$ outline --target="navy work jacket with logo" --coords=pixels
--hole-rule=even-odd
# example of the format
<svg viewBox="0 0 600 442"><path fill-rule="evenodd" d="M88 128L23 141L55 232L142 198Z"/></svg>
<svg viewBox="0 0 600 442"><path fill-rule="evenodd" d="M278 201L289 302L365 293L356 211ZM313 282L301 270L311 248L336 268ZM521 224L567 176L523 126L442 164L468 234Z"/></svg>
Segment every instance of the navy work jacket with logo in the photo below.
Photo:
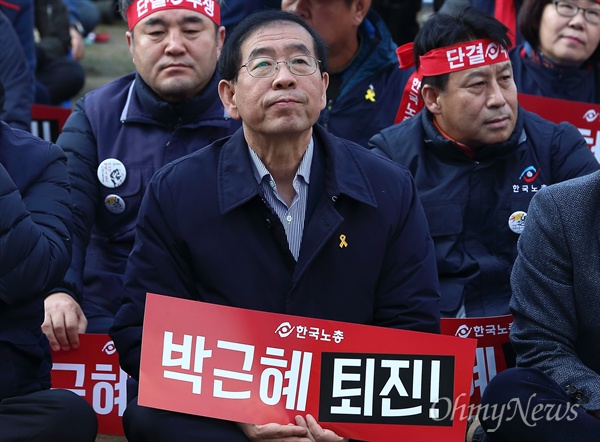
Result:
<svg viewBox="0 0 600 442"><path fill-rule="evenodd" d="M471 159L452 141L442 136L432 123L432 115L426 108L414 117L383 131L371 139L370 147L376 149L410 170L414 177L425 211L435 246L440 286L442 315L455 316L464 304L467 317L503 315L509 313L508 304L511 296L510 275L517 252L516 246L523 219L533 195L544 186L587 174L600 169L599 165L579 131L569 123L554 124L519 107L516 126L511 136L504 143L485 146Z"/></svg>

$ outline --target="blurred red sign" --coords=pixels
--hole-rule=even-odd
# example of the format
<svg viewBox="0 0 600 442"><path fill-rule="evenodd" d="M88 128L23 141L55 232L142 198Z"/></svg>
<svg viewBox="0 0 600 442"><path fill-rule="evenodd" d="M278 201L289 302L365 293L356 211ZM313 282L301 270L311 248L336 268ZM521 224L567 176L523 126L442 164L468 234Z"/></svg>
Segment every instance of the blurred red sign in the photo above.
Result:
<svg viewBox="0 0 600 442"><path fill-rule="evenodd" d="M98 434L124 435L121 421L123 413L126 407L126 382L128 375L120 369L118 357L114 344L108 335L100 334L84 334L79 336L80 340L80 347L76 350L52 352L53 361L52 378L52 387L68 389L85 398L92 406L98 417L99 428Z"/></svg>
<svg viewBox="0 0 600 442"><path fill-rule="evenodd" d="M509 335L513 320L512 314L503 316L468 318L441 318L441 334L465 338L477 339L477 345L473 375L470 391L470 404L469 415L476 413L483 393L492 378L501 371L514 366L514 353L510 344Z"/></svg>

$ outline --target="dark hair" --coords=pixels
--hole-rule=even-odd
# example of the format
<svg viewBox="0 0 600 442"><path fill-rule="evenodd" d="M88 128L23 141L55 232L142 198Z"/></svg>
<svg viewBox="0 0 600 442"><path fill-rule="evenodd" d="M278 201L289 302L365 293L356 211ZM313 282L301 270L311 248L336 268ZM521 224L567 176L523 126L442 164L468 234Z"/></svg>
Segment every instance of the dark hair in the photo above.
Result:
<svg viewBox="0 0 600 442"><path fill-rule="evenodd" d="M517 21L517 25L525 41L527 41L534 49L538 49L540 45L540 39L539 39L541 24L541 20L545 6L553 2L550 0L525 0L519 12ZM600 61L600 43L587 61L594 62Z"/></svg>
<svg viewBox="0 0 600 442"><path fill-rule="evenodd" d="M251 34L257 29L266 27L275 22L288 22L296 24L305 29L310 35L313 41L316 58L321 61L320 66L321 72L326 72L327 68L327 46L320 36L299 16L293 13L279 10L267 10L255 13L249 16L237 24L231 34L227 36L220 55L218 63L218 70L222 79L229 80L235 80L240 67L243 63L242 59L241 46Z"/></svg>
<svg viewBox="0 0 600 442"><path fill-rule="evenodd" d="M127 10L129 7L135 0L118 0L118 2L119 12L122 18L127 22Z"/></svg>
<svg viewBox="0 0 600 442"><path fill-rule="evenodd" d="M420 65L419 56L424 55L431 50L483 38L490 38L498 43L508 50L511 45L507 27L493 17L481 11L471 7L467 7L456 15L452 15L436 13L429 18L418 32L414 41L413 54L416 68ZM441 74L443 75L423 77L422 85L429 84L444 91L450 74Z"/></svg>

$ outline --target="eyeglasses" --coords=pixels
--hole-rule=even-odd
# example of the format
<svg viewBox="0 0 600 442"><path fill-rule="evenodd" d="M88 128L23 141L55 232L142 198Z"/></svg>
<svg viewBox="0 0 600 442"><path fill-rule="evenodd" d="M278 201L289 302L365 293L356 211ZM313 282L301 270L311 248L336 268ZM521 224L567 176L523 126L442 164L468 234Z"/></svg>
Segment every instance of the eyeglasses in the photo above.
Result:
<svg viewBox="0 0 600 442"><path fill-rule="evenodd" d="M290 57L287 61L277 61L270 57L260 57L248 60L240 69L245 67L249 75L256 78L265 78L273 76L279 69L279 64L283 63L287 65L288 69L292 74L300 76L307 76L316 72L318 65L321 61L312 56L306 55Z"/></svg>
<svg viewBox="0 0 600 442"><path fill-rule="evenodd" d="M580 10L583 11L583 14L586 21L592 24L600 24L600 9L583 8L571 3L565 1L553 0L557 13L562 16L567 17L573 17L577 15Z"/></svg>

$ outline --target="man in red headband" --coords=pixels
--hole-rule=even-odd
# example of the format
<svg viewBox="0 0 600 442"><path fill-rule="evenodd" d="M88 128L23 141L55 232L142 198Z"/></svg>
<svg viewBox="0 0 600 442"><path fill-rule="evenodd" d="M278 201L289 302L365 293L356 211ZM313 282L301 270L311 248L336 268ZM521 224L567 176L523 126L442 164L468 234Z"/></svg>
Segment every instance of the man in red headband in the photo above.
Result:
<svg viewBox="0 0 600 442"><path fill-rule="evenodd" d="M510 42L506 27L494 18L470 7L458 16L436 14L427 21L416 36L413 55L423 84L408 101L414 106L422 98L425 108L414 116L383 131L371 139L370 145L411 170L415 179L434 241L440 285L442 315L449 317L476 317L508 314L511 294L509 279L516 253L517 241L522 231L530 200L542 187L598 170L600 166L575 127L566 123L556 125L520 108L517 101L517 93L507 52Z"/></svg>
<svg viewBox="0 0 600 442"><path fill-rule="evenodd" d="M46 316L42 327L54 350L78 347L78 333L86 332L107 333L120 304L122 281L126 260L134 242L134 224L145 188L152 175L163 165L233 133L240 125L228 117L218 96L216 66L226 31L220 25L220 2L213 0L122 0L119 8L129 27L126 37L137 72L133 72L89 93L78 102L57 142L66 151L75 209L75 229L73 233L73 259L65 278L45 300Z"/></svg>

